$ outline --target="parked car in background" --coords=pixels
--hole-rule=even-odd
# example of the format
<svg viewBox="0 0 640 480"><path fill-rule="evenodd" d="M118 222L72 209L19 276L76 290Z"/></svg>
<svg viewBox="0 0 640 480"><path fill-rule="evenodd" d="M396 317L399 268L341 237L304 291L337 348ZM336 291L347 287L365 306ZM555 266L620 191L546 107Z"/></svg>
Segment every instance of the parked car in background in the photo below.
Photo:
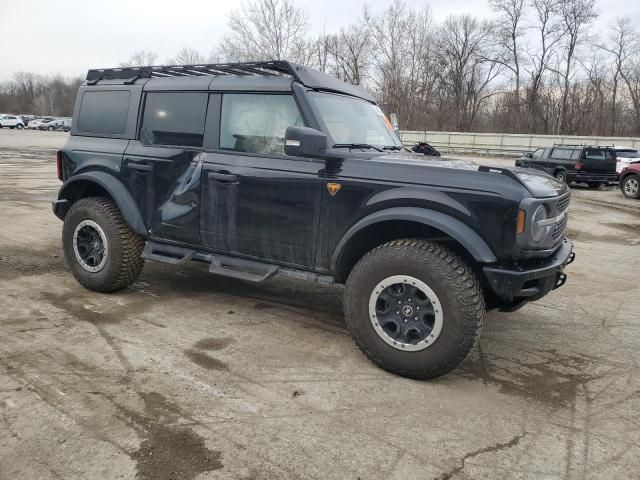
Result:
<svg viewBox="0 0 640 480"><path fill-rule="evenodd" d="M43 122L39 123L38 128L40 130L56 131L55 130L69 131L71 126L71 119L54 119L47 122Z"/></svg>
<svg viewBox="0 0 640 480"><path fill-rule="evenodd" d="M526 154L515 162L516 167L532 168L544 171L552 175L558 180L566 183L577 182L587 183L590 188L597 188L604 184L617 181L618 177L616 170L616 154L613 147L603 146L569 145L557 144L549 148L540 148L531 153Z"/></svg>
<svg viewBox="0 0 640 480"><path fill-rule="evenodd" d="M622 170L634 162L640 162L640 153L637 149L633 148L625 147L615 147L616 157L616 170L619 175L622 171Z"/></svg>
<svg viewBox="0 0 640 480"><path fill-rule="evenodd" d="M623 195L627 198L636 199L640 199L640 163L632 163L624 168L620 174L619 185Z"/></svg>
<svg viewBox="0 0 640 480"><path fill-rule="evenodd" d="M2 115L0 118L0 128L4 128L7 127L11 129L15 128L20 129L24 128L25 125L23 121L20 117L13 115Z"/></svg>
<svg viewBox="0 0 640 480"><path fill-rule="evenodd" d="M44 122L48 122L56 119L53 117L38 117L40 118L35 118L30 121L29 120L28 128L31 129L38 129L39 125Z"/></svg>

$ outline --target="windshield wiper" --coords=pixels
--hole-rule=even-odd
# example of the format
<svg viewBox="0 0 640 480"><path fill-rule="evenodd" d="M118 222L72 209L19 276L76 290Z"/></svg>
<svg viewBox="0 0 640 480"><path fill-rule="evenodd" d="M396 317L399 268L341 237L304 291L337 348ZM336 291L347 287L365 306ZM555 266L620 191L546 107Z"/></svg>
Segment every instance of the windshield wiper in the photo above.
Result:
<svg viewBox="0 0 640 480"><path fill-rule="evenodd" d="M373 149L380 152L383 152L383 150L375 146L363 143L345 143L343 144L335 144L334 143L333 148L347 148L354 149L352 148L367 149Z"/></svg>
<svg viewBox="0 0 640 480"><path fill-rule="evenodd" d="M381 147L385 150L394 150L392 151L399 150L403 150L403 147L401 146L389 145L391 146L387 146Z"/></svg>

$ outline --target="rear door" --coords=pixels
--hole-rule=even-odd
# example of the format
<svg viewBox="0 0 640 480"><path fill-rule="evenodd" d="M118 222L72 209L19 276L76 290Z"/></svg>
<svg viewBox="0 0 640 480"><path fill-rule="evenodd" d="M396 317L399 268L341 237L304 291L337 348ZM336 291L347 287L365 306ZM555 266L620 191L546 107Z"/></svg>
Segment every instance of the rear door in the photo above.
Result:
<svg viewBox="0 0 640 480"><path fill-rule="evenodd" d="M600 174L616 174L616 164L615 151L611 149L593 148L585 148L581 159L582 167L581 171Z"/></svg>
<svg viewBox="0 0 640 480"><path fill-rule="evenodd" d="M141 212L143 219L153 238L191 244L199 244L200 178L202 168L204 133L208 96L207 92L155 91L145 93L143 114L137 140L130 141L123 158L122 177L136 201Z"/></svg>
<svg viewBox="0 0 640 480"><path fill-rule="evenodd" d="M574 171L574 166L577 161L580 149L578 149L567 147L553 147L549 157L546 163L546 168L548 173L553 174L560 169L570 172Z"/></svg>

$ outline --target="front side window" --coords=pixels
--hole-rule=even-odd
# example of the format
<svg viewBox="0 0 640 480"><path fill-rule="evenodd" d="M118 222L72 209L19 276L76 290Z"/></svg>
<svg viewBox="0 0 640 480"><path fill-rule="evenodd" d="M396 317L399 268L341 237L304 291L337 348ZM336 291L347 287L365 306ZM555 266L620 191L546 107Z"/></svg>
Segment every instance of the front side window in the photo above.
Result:
<svg viewBox="0 0 640 480"><path fill-rule="evenodd" d="M543 157L544 149L538 149L533 153L532 158L537 159L539 159Z"/></svg>
<svg viewBox="0 0 640 480"><path fill-rule="evenodd" d="M257 94L223 94L220 133L220 148L244 152L262 154L284 154L285 129L290 126L303 126L304 122L294 99L291 95Z"/></svg>
<svg viewBox="0 0 640 480"><path fill-rule="evenodd" d="M365 144L380 147L401 147L401 143L389 121L378 106L362 99L343 95L315 92L310 92L310 96L326 125L329 133L335 144Z"/></svg>
<svg viewBox="0 0 640 480"><path fill-rule="evenodd" d="M149 145L160 145L202 147L203 143L206 112L207 108L208 94L200 92L156 92L147 94L145 103L145 107L140 137L142 142Z"/></svg>

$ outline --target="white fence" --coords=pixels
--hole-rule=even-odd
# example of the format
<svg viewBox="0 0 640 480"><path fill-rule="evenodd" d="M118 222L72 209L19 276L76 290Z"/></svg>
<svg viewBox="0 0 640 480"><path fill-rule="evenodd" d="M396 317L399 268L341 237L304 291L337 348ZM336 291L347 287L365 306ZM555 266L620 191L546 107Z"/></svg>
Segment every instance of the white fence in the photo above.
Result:
<svg viewBox="0 0 640 480"><path fill-rule="evenodd" d="M511 134L443 132L429 131L425 132L409 131L401 131L401 138L404 145L409 146L419 142L427 142L441 152L472 152L490 155L516 155L535 150L536 148L552 146L556 144L597 145L610 145L640 148L640 137L601 137Z"/></svg>

